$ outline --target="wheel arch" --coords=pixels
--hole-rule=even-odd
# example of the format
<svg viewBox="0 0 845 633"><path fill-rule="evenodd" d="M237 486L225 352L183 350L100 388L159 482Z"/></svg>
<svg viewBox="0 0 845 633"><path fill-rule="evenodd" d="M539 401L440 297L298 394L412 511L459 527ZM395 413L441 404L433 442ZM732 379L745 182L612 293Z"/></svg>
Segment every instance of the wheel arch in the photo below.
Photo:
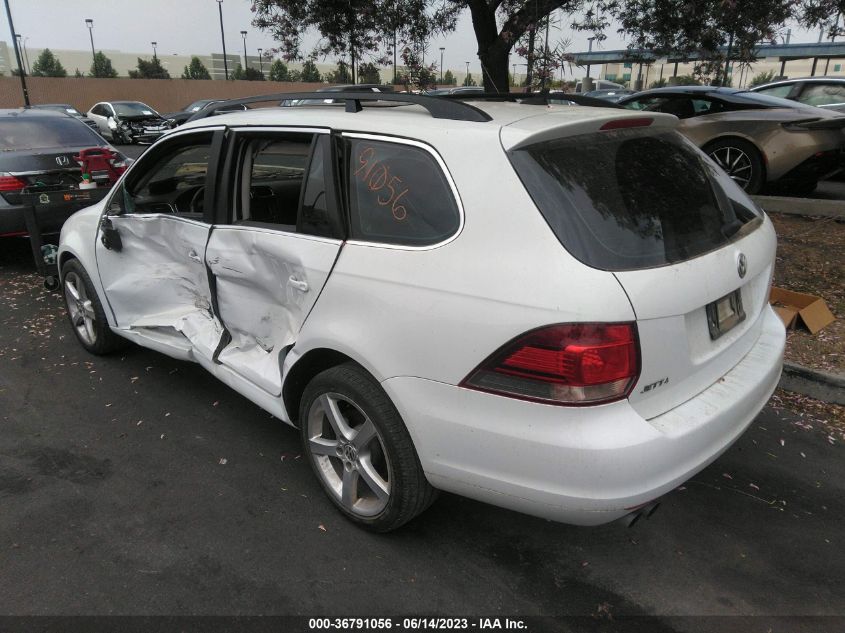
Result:
<svg viewBox="0 0 845 633"><path fill-rule="evenodd" d="M282 400L289 419L292 425L299 427L299 410L302 397L309 382L321 372L336 366L351 362L361 367L365 371L369 371L348 355L330 348L321 347L308 351L287 370L282 387Z"/></svg>

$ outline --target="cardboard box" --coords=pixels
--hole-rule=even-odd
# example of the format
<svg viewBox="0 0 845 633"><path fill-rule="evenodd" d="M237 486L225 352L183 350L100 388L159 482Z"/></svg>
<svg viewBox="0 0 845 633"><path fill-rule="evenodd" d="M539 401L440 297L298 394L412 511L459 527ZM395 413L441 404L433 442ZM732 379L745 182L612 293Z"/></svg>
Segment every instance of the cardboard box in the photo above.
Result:
<svg viewBox="0 0 845 633"><path fill-rule="evenodd" d="M802 323L809 330L811 334L815 334L823 328L833 322L835 318L822 298L812 295L800 293L779 288L771 287L769 302L788 329L797 327Z"/></svg>

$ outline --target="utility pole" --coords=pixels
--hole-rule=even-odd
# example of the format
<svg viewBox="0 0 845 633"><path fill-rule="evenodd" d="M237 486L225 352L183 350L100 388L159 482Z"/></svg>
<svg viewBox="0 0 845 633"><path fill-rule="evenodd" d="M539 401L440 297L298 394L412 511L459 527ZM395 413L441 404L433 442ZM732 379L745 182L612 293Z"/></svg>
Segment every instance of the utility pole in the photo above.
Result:
<svg viewBox="0 0 845 633"><path fill-rule="evenodd" d="M261 48L257 48L259 60L260 71L263 77L263 62L262 55L263 49Z"/></svg>
<svg viewBox="0 0 845 633"><path fill-rule="evenodd" d="M8 0L4 0L5 4L5 7L12 37L19 73L21 85L25 106L29 106L30 102L25 77L24 71L22 67L20 52L15 36L15 32L11 13Z"/></svg>
<svg viewBox="0 0 845 633"><path fill-rule="evenodd" d="M224 72L225 80L229 80L228 70L227 53L226 55L225 37L223 24L222 5L223 0L217 0L218 4L221 35L222 44L223 50Z"/></svg>
<svg viewBox="0 0 845 633"><path fill-rule="evenodd" d="M443 62L445 47L440 47L439 49L441 54L440 65L440 82L442 85L443 81Z"/></svg>
<svg viewBox="0 0 845 633"><path fill-rule="evenodd" d="M248 66L246 65L248 64L247 59L247 54L246 39L247 31L243 30L239 32L241 33L243 39L244 53L244 72L246 72Z"/></svg>
<svg viewBox="0 0 845 633"><path fill-rule="evenodd" d="M86 19L85 22L87 27L89 31L89 35L91 44L92 55L93 73L95 77L97 76L96 57L95 49L93 39L93 19Z"/></svg>
<svg viewBox="0 0 845 633"><path fill-rule="evenodd" d="M157 43L156 41L152 41L151 44L153 49L154 55L153 54L154 61L157 61L157 50L156 52L157 47Z"/></svg>

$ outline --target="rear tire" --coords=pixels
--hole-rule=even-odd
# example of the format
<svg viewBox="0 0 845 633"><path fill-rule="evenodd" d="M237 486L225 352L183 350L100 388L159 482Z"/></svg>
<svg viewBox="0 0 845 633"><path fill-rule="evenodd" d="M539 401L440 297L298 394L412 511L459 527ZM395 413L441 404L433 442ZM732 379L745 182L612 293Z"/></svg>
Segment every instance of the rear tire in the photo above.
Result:
<svg viewBox="0 0 845 633"><path fill-rule="evenodd" d="M78 341L88 352L97 355L105 355L126 346L126 340L114 333L110 328L103 308L90 277L78 260L72 259L64 264L62 271L62 292L69 320Z"/></svg>
<svg viewBox="0 0 845 633"><path fill-rule="evenodd" d="M365 371L357 365L349 363L331 368L317 375L306 387L300 405L300 424L304 451L321 486L338 509L357 525L376 532L387 532L402 526L425 510L436 499L436 490L427 482L409 434L398 412L380 385Z"/></svg>
<svg viewBox="0 0 845 633"><path fill-rule="evenodd" d="M743 189L750 195L758 193L764 184L765 173L763 160L758 149L752 144L744 140L736 138L728 138L718 140L705 146L704 151Z"/></svg>

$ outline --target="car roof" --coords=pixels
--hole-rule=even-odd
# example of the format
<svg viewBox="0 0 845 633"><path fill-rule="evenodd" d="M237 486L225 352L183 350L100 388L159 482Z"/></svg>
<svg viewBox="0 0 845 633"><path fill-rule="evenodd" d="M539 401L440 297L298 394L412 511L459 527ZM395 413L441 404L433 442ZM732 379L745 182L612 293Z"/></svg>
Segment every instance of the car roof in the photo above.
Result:
<svg viewBox="0 0 845 633"><path fill-rule="evenodd" d="M668 87L650 89L637 93L638 96L645 95L670 93L693 94L704 94L727 95L735 94L739 92L745 92L748 90L729 87L705 86L666 86Z"/></svg>
<svg viewBox="0 0 845 633"><path fill-rule="evenodd" d="M8 108L6 109L0 109L0 117L16 118L21 116L38 118L49 117L60 117L64 118L68 116L66 113L53 110L38 108Z"/></svg>
<svg viewBox="0 0 845 633"><path fill-rule="evenodd" d="M477 133L498 135L508 127L506 147L519 145L529 137L544 136L552 129L559 137L598 128L599 123L612 119L641 118L642 114L619 108L605 108L563 105L538 106L509 102L486 101L467 99L462 101L483 111L492 118L487 122L473 122L434 117L420 105L378 106L365 107L359 112L346 112L344 106L308 106L259 108L223 114L187 123L179 128L179 133L192 129L225 126L286 126L306 128L329 128L335 130L411 138L438 145L444 141L463 143L465 138L460 133ZM660 126L674 127L678 122L674 116L657 113L647 113Z"/></svg>
<svg viewBox="0 0 845 633"><path fill-rule="evenodd" d="M749 89L752 90L757 90L764 88L778 85L791 84L799 82L822 83L845 83L845 77L815 76L817 77L788 78L774 81L758 86Z"/></svg>

